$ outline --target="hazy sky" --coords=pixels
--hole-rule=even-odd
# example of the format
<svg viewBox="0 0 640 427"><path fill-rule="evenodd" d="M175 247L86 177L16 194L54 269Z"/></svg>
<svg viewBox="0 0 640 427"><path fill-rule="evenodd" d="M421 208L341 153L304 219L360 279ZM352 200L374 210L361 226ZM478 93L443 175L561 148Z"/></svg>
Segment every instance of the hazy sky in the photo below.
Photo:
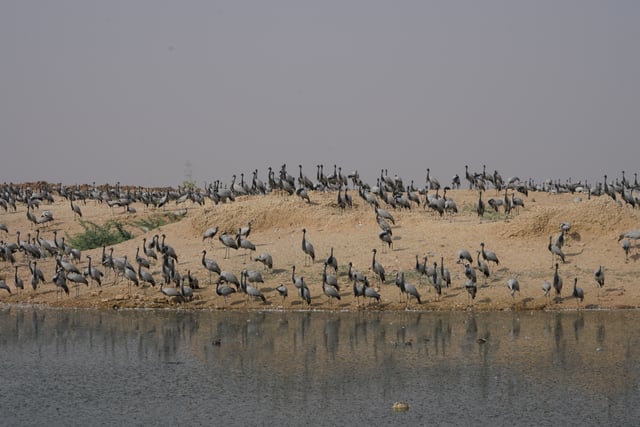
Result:
<svg viewBox="0 0 640 427"><path fill-rule="evenodd" d="M0 181L43 180L68 184L96 181L156 186L180 184L185 178L185 163L191 161L193 179L200 184L242 173L249 177L255 168L266 182L267 167L285 164L295 177L300 163L311 178L321 162L330 173L336 163L348 172L357 169L366 181L374 181L382 168L423 186L427 167L442 182L463 171L466 163L472 171L496 169L505 177L602 180L603 173L617 178L624 169L632 180L640 155L640 1L539 0L347 1L256 0L252 1L68 0L0 0Z"/></svg>

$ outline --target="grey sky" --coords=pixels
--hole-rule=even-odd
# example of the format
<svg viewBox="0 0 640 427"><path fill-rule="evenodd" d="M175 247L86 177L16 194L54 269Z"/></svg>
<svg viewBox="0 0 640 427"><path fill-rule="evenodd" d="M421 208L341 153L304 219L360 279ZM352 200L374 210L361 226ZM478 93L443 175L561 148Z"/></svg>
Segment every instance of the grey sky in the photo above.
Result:
<svg viewBox="0 0 640 427"><path fill-rule="evenodd" d="M40 179L68 184L97 181L157 186L181 184L185 177L185 161L192 161L193 178L200 184L257 169L265 181L267 168L286 164L294 176L300 163L311 178L320 162L331 170L336 162L347 172L357 169L365 180L373 181L382 168L423 185L427 166L442 183L469 165L472 171L498 169L504 177L602 180L603 173L617 178L624 169L632 180L640 155L640 1L364 1L154 1L148 0L6 1L0 1L0 132L2 147L0 180L17 182Z"/></svg>

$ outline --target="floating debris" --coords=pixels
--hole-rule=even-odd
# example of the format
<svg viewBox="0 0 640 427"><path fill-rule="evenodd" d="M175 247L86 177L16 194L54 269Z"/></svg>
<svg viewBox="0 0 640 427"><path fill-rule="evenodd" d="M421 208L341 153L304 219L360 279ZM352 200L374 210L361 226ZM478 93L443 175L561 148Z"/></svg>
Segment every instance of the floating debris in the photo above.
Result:
<svg viewBox="0 0 640 427"><path fill-rule="evenodd" d="M394 411L405 411L409 410L409 404L405 402L400 402L400 401L394 403L393 408Z"/></svg>

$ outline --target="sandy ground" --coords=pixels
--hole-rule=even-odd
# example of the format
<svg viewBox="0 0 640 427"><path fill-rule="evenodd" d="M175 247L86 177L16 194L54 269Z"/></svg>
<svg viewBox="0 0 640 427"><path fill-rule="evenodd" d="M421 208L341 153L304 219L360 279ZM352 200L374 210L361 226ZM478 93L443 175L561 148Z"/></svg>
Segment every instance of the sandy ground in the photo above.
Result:
<svg viewBox="0 0 640 427"><path fill-rule="evenodd" d="M374 211L353 190L354 207L343 212L336 205L336 193L310 192L311 205L295 196L284 198L280 195L242 197L231 203L215 205L208 199L204 207L188 202L178 205L173 202L163 208L146 210L142 204L134 204L137 213L131 214L91 201L79 204L85 221L102 224L110 220L121 221L135 238L112 247L115 258L126 256L135 265L136 248L155 234L166 234L166 241L178 254L178 271L183 275L189 271L200 280L192 301L185 302L163 295L160 289L169 285L128 287L126 279L114 283L114 272L107 273L101 287L81 285L77 290L70 284L70 294L59 296L53 283L55 260L51 257L38 260L48 282L33 291L27 256L16 252L18 272L26 287L19 293L14 286L14 265L0 261L0 274L13 292L0 291L0 304L27 304L69 307L121 308L132 307L157 308L252 310L406 310L406 305L394 283L396 272L404 272L406 281L415 285L421 294L422 305L411 299L409 308L413 310L504 310L575 309L579 306L572 294L574 277L585 293L582 309L636 308L640 306L640 287L637 279L640 254L634 243L628 260L617 238L622 232L639 228L640 211L619 205L607 196L588 199L586 195L531 193L524 199L525 207L510 217L489 212L481 219L475 214L478 192L467 190L448 191L460 211L449 219L419 206L405 211L388 209L394 217L392 249L381 242ZM239 277L243 269L260 271L265 280L257 285L268 301L247 301L243 294L233 294L226 305L215 289L216 273L210 285L208 272L201 264L202 249L224 269ZM471 304L465 286L464 266L456 262L458 250L467 249L474 257L482 242L499 257L499 265L490 264L491 276L485 280L479 271L477 295ZM558 265L564 285L559 299L548 301L542 290L542 283L553 279L552 257L548 249L549 236L558 236L561 222L570 222L572 226L564 249L567 261ZM65 199L57 198L54 204L42 204L36 216L44 209L52 210L55 220L47 226L40 226L40 237L53 241L53 230L60 236L72 236L83 230ZM0 212L0 222L8 227L9 233L0 230L0 240L14 241L19 230L23 239L37 230L27 219L25 205L18 205L18 211ZM416 255L421 262L426 255L429 267L442 259L452 278L451 286L438 297L428 278L415 272ZM366 275L381 295L380 303L357 304L347 273L349 261L354 269ZM323 261L329 256L332 247L339 264L338 275L341 299L330 306L322 290ZM243 250L232 250L229 259L218 237L222 231L235 232L251 220L253 224L249 239L257 248L247 256ZM183 220L151 230L144 230L134 222L146 217L186 209ZM301 300L291 282L292 268L295 264L297 276L304 276L313 298L309 307ZM304 227L315 250L315 263L306 266L301 246ZM386 280L381 285L371 270L373 248L386 272ZM273 256L273 268L268 270L252 259L264 251ZM99 262L102 248L83 252L79 268L86 269L89 254ZM600 290L593 276L599 265L605 265L605 286ZM513 300L507 287L509 278L518 278L520 289ZM202 241L203 231L217 225L220 230L213 240ZM288 287L289 296L284 303L275 289L281 282ZM150 270L158 283L162 283L161 265L152 263ZM485 201L492 197L503 198L491 189L482 195Z"/></svg>

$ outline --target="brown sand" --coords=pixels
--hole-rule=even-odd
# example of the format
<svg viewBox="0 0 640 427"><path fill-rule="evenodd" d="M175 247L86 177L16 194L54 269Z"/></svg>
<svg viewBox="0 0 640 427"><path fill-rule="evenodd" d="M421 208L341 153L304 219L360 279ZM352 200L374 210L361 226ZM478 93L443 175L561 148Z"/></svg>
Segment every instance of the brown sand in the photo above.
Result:
<svg viewBox="0 0 640 427"><path fill-rule="evenodd" d="M357 307L347 275L347 262L352 262L355 269L367 275L382 297L381 303L369 304L367 310L405 310L394 282L396 271L404 271L408 282L416 285L424 301L420 306L411 300L411 310L495 310L576 309L577 301L571 296L574 276L585 293L583 308L635 308L640 306L640 288L637 279L639 253L634 243L627 261L617 237L623 232L638 228L640 212L617 204L607 196L587 200L586 195L530 193L521 212L505 221L504 214L487 213L481 221L475 213L476 191L458 190L447 193L457 202L459 213L449 220L421 207L406 211L388 209L397 220L393 229L393 249L383 248L373 210L353 192L355 206L342 213L336 205L336 193L310 192L311 206L294 196L285 199L279 195L241 197L233 203L215 205L208 199L205 206L171 203L164 209L145 211L143 204L135 204L136 214L125 214L121 208L110 209L106 204L80 203L84 220L100 224L112 219L124 222L135 237L131 240L114 246L114 257L126 256L134 264L136 248L155 234L166 234L166 242L174 247L179 257L178 271L183 274L190 272L198 277L201 287L191 302L181 302L163 295L159 287L133 286L130 294L125 280L114 285L114 274L110 273L100 288L81 286L78 298L71 283L70 295L59 298L51 280L56 262L51 257L40 261L39 265L48 281L36 290L31 289L27 258L21 253L16 254L19 273L25 283L25 290L18 294L14 286L14 269L9 263L1 262L0 274L13 290L12 294L0 289L0 302L4 304L23 304L70 307L121 308L126 307L204 309L223 309L223 299L215 294L215 284L208 285L208 273L201 264L201 250L208 249L207 257L215 259L222 268L239 275L243 268L261 271L266 282L259 285L268 302L245 302L244 294L231 295L227 310L281 310L282 302L275 289L281 283L288 285L289 297L284 304L287 310L330 310L321 285L323 263L333 246L339 265L340 301L334 301L332 310L366 309ZM273 255L273 271L265 271L261 264L245 257L242 250L232 252L229 259L224 259L224 249L218 238L203 243L202 234L206 228L217 225L221 231L235 232L251 220L253 224L249 239L258 247L252 258L265 251ZM458 249L466 248L474 257L484 241L486 248L498 254L500 266L491 265L491 276L485 284L478 271L478 292L471 308L468 301L462 264L456 263ZM547 247L549 236L558 236L560 223L566 221L573 225L565 248L566 261L559 269L564 285L560 301L548 303L541 288L543 281L552 281L553 273L551 255ZM66 200L57 198L54 204L40 206L52 211L55 219L49 226L41 227L40 236L53 241L53 230L58 230L58 236L71 236L83 230ZM426 254L430 266L442 258L452 277L452 284L439 299L426 277L421 279L414 269L416 254L421 260ZM17 231L34 235L36 230L26 218L26 208L19 205L18 212L0 213L0 222L8 226L10 234L0 231L0 239L13 242ZM152 215L184 209L188 212L183 220L146 232L132 222ZM297 275L304 276L312 295L311 307L303 304L291 282L291 268L295 263ZM305 266L301 244L303 227L307 229L307 238L315 246L316 260L312 266ZM383 264L387 274L386 282L379 287L370 269L373 248L378 249L377 260ZM506 284L510 277L518 278L521 290L513 302ZM600 264L605 266L606 282L599 291L593 274ZM101 252L100 248L83 253L80 268L87 268L87 254L100 261ZM150 268L158 283L162 283L161 266L159 262ZM490 189L483 198L502 197Z"/></svg>

